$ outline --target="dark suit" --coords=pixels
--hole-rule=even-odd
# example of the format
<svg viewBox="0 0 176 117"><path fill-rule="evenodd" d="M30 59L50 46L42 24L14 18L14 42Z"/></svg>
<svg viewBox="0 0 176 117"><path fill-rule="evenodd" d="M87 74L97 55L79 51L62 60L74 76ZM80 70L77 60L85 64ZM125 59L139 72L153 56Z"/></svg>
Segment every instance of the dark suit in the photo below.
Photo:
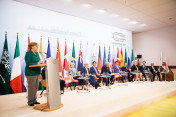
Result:
<svg viewBox="0 0 176 117"><path fill-rule="evenodd" d="M147 81L146 75L145 75L144 71L147 70L147 67L143 65L141 65L140 70L141 71L143 76L144 76L145 80Z"/></svg>
<svg viewBox="0 0 176 117"><path fill-rule="evenodd" d="M110 68L108 67L105 66L107 65L104 65L101 70L101 74L106 73L112 74L111 73ZM109 82L109 80L108 80L105 78L103 78L104 83L105 82ZM114 76L111 76L110 80L112 82L114 78Z"/></svg>
<svg viewBox="0 0 176 117"><path fill-rule="evenodd" d="M128 81L131 81L130 76L131 75L130 71L129 71L127 66L125 67L124 65L122 68L123 73L124 72L128 72Z"/></svg>
<svg viewBox="0 0 176 117"><path fill-rule="evenodd" d="M119 66L117 67L118 66L114 66L114 73L119 73L121 70Z"/></svg>
<svg viewBox="0 0 176 117"><path fill-rule="evenodd" d="M87 71L89 75L90 73L90 71L88 67L86 71L86 68L84 66L81 72L81 73L84 77L87 73ZM92 82L92 80L89 76L89 80L90 84L94 86L95 83L96 85L96 81L95 78ZM80 80L81 85L82 84L85 84L85 81L84 80Z"/></svg>
<svg viewBox="0 0 176 117"><path fill-rule="evenodd" d="M160 81L161 81L160 76L160 71L159 73L158 68L154 66L153 68L151 67L150 66L150 70L153 75L153 82L155 79L155 74L159 75L158 76ZM157 73L155 73L155 72L156 72Z"/></svg>
<svg viewBox="0 0 176 117"><path fill-rule="evenodd" d="M99 75L98 76L99 72L97 68L96 66L94 69L93 65L90 69L90 74L95 75L98 79L99 77L99 82L100 84L102 79ZM96 79L94 78L96 77L92 76L91 75L92 79ZM97 73L95 72L97 71ZM95 70L96 68L96 71Z"/></svg>

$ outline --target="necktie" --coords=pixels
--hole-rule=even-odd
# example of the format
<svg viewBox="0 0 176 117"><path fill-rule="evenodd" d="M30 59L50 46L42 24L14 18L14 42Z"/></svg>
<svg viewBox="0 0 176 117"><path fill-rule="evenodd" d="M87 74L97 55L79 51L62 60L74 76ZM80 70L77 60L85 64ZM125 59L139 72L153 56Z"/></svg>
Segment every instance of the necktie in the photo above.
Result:
<svg viewBox="0 0 176 117"><path fill-rule="evenodd" d="M155 68L153 66L153 70L155 73Z"/></svg>
<svg viewBox="0 0 176 117"><path fill-rule="evenodd" d="M97 75L98 73L95 67L94 68Z"/></svg>
<svg viewBox="0 0 176 117"><path fill-rule="evenodd" d="M86 67L86 71L88 75L88 71Z"/></svg>

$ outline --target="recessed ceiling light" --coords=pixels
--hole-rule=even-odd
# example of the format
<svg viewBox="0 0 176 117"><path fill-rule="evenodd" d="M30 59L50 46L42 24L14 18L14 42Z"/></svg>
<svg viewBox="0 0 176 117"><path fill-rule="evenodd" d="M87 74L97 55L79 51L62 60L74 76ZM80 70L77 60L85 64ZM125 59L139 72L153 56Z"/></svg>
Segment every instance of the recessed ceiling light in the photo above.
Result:
<svg viewBox="0 0 176 117"><path fill-rule="evenodd" d="M112 16L116 17L120 15L117 14L113 14Z"/></svg>
<svg viewBox="0 0 176 117"><path fill-rule="evenodd" d="M127 18L124 18L121 20L125 21L129 21L131 19Z"/></svg>
<svg viewBox="0 0 176 117"><path fill-rule="evenodd" d="M107 11L105 9L96 10L100 13L106 13Z"/></svg>
<svg viewBox="0 0 176 117"><path fill-rule="evenodd" d="M133 24L138 24L138 22L136 21L133 21L129 23Z"/></svg>
<svg viewBox="0 0 176 117"><path fill-rule="evenodd" d="M92 7L92 4L83 4L84 7L88 8Z"/></svg>
<svg viewBox="0 0 176 117"><path fill-rule="evenodd" d="M148 26L145 24L140 24L140 26Z"/></svg>
<svg viewBox="0 0 176 117"><path fill-rule="evenodd" d="M72 2L72 0L63 0L67 2Z"/></svg>

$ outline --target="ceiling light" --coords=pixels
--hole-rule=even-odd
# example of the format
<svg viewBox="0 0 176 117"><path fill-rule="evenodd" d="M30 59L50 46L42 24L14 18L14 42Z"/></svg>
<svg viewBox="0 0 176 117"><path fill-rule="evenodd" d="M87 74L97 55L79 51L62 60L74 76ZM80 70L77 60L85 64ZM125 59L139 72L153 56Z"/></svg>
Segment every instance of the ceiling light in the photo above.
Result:
<svg viewBox="0 0 176 117"><path fill-rule="evenodd" d="M63 0L67 2L72 2L72 0Z"/></svg>
<svg viewBox="0 0 176 117"><path fill-rule="evenodd" d="M113 14L112 16L116 17L120 15L117 14Z"/></svg>
<svg viewBox="0 0 176 117"><path fill-rule="evenodd" d="M133 24L138 24L138 22L136 21L133 21L129 23Z"/></svg>
<svg viewBox="0 0 176 117"><path fill-rule="evenodd" d="M93 6L90 4L83 4L84 7L89 8Z"/></svg>
<svg viewBox="0 0 176 117"><path fill-rule="evenodd" d="M145 24L140 24L140 26L148 26Z"/></svg>
<svg viewBox="0 0 176 117"><path fill-rule="evenodd" d="M121 20L125 21L129 21L131 19L127 18L124 18Z"/></svg>
<svg viewBox="0 0 176 117"><path fill-rule="evenodd" d="M100 13L104 13L108 12L104 9L101 9L97 11Z"/></svg>

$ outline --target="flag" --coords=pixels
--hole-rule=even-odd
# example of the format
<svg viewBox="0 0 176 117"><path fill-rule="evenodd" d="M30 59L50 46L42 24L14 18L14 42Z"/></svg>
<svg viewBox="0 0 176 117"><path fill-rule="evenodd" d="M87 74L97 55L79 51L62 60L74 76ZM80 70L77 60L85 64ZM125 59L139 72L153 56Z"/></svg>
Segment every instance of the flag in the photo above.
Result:
<svg viewBox="0 0 176 117"><path fill-rule="evenodd" d="M133 52L133 48L132 50L131 61L132 66L133 65L134 59Z"/></svg>
<svg viewBox="0 0 176 117"><path fill-rule="evenodd" d="M119 53L119 48L117 48L117 60L119 67L121 65Z"/></svg>
<svg viewBox="0 0 176 117"><path fill-rule="evenodd" d="M121 47L120 59L120 64L121 62L120 67L122 67L124 66L123 59L123 54L122 49Z"/></svg>
<svg viewBox="0 0 176 117"><path fill-rule="evenodd" d="M40 45L39 52L40 60L43 61L43 53L42 40L42 35L40 41ZM44 90L44 86L42 84L40 80L39 85L39 90Z"/></svg>
<svg viewBox="0 0 176 117"><path fill-rule="evenodd" d="M64 60L64 77L67 77L69 74L69 68L68 55L67 44L65 40L65 47Z"/></svg>
<svg viewBox="0 0 176 117"><path fill-rule="evenodd" d="M27 85L27 79L25 75L24 76L24 86L26 90L24 91L28 91L27 90L28 83ZM30 35L28 33L28 46L27 51L31 50L29 49L30 39Z"/></svg>
<svg viewBox="0 0 176 117"><path fill-rule="evenodd" d="M101 58L101 51L100 46L99 44L99 49L98 62L98 71L101 72L102 65Z"/></svg>
<svg viewBox="0 0 176 117"><path fill-rule="evenodd" d="M76 67L76 63L75 50L74 42L73 40L73 45L72 54L71 63L72 61L75 65L75 69Z"/></svg>
<svg viewBox="0 0 176 117"><path fill-rule="evenodd" d="M49 37L48 39L48 43L47 54L47 58L51 57L51 55L50 44Z"/></svg>
<svg viewBox="0 0 176 117"><path fill-rule="evenodd" d="M131 62L129 56L128 59L128 69L131 69Z"/></svg>
<svg viewBox="0 0 176 117"><path fill-rule="evenodd" d="M59 39L57 42L57 48L56 59L58 59L59 72L59 76L62 80L63 77L62 72L62 68L61 59L60 52Z"/></svg>
<svg viewBox="0 0 176 117"><path fill-rule="evenodd" d="M127 64L128 59L127 61L127 52L125 47L125 61Z"/></svg>
<svg viewBox="0 0 176 117"><path fill-rule="evenodd" d="M29 49L30 39L30 35L28 33L28 47L27 51L31 50Z"/></svg>
<svg viewBox="0 0 176 117"><path fill-rule="evenodd" d="M7 33L6 31L5 38L4 46L1 59L0 70L0 94L11 94L12 92L10 85L10 64L9 57L8 46L7 37Z"/></svg>
<svg viewBox="0 0 176 117"><path fill-rule="evenodd" d="M111 68L111 61L112 63L111 58L111 54L110 47L109 45L109 50L108 59L110 70Z"/></svg>
<svg viewBox="0 0 176 117"><path fill-rule="evenodd" d="M95 42L93 45L93 51L92 58L92 62L95 61L96 61L96 57L95 48Z"/></svg>
<svg viewBox="0 0 176 117"><path fill-rule="evenodd" d="M115 50L114 52L113 63L113 69L115 65Z"/></svg>
<svg viewBox="0 0 176 117"><path fill-rule="evenodd" d="M43 61L43 54L42 41L42 37L41 35L40 45L39 52L40 60Z"/></svg>
<svg viewBox="0 0 176 117"><path fill-rule="evenodd" d="M104 54L103 63L103 67L105 65L106 61L106 49L104 45Z"/></svg>
<svg viewBox="0 0 176 117"><path fill-rule="evenodd" d="M17 39L15 52L14 57L12 69L11 76L10 85L14 93L21 93L22 91L22 78L21 71L20 56L20 51L19 47L18 32L17 34Z"/></svg>
<svg viewBox="0 0 176 117"><path fill-rule="evenodd" d="M81 42L80 45L80 49L78 62L78 71L82 71L83 67L83 57L81 47Z"/></svg>
<svg viewBox="0 0 176 117"><path fill-rule="evenodd" d="M88 54L89 56L88 51L88 43L87 41L86 53L86 61L88 64L88 68L90 68L90 64Z"/></svg>

